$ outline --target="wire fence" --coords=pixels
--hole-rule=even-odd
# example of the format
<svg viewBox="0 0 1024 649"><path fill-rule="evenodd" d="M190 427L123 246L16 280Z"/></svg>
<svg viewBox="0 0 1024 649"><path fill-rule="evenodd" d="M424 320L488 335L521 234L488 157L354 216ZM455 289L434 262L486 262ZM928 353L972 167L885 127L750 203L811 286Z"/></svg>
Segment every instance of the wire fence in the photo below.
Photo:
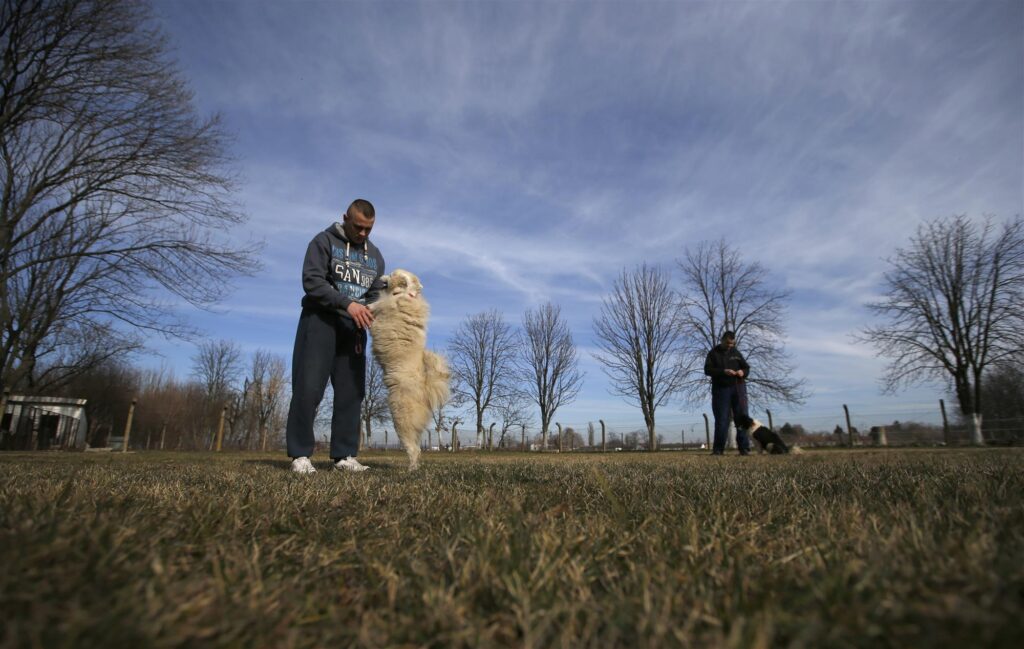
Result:
<svg viewBox="0 0 1024 649"><path fill-rule="evenodd" d="M899 413L862 411L842 405L832 414L764 411L750 413L754 418L778 432L788 444L804 447L861 447L964 446L973 444L973 423L947 411L944 401L939 401L934 408L910 408ZM593 420L560 421L550 427L546 448L537 426L515 427L503 436L484 430L480 440L473 428L457 430L457 450L510 450L613 451L646 450L650 443L646 426L629 422L606 423L596 416ZM698 418L671 418L671 425L656 425L656 447L661 450L700 449L709 447L714 435L714 419L709 411ZM984 444L1001 446L1024 445L1024 416L983 419L982 433ZM422 447L427 451L450 451L452 447L451 431L430 432L424 435ZM372 449L401 449L400 443L387 431L378 431L364 447ZM734 445L734 431L730 431L730 446Z"/></svg>

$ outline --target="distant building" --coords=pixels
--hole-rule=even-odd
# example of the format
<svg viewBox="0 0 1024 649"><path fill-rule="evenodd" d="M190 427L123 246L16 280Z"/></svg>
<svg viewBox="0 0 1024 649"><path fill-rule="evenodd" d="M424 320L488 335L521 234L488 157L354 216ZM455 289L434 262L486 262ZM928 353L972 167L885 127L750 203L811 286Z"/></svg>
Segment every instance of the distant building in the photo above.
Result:
<svg viewBox="0 0 1024 649"><path fill-rule="evenodd" d="M0 450L35 450L81 448L85 446L88 424L85 410L86 400L54 397L10 395L7 400L0 425Z"/></svg>

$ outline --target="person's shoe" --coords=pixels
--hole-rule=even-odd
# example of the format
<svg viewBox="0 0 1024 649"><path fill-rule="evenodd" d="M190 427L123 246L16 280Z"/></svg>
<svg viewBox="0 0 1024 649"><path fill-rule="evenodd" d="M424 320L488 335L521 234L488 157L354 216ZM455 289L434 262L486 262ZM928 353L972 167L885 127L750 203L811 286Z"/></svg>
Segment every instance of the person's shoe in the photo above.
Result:
<svg viewBox="0 0 1024 649"><path fill-rule="evenodd" d="M308 457L299 457L292 460L291 469L294 472L307 474L316 472L315 468Z"/></svg>
<svg viewBox="0 0 1024 649"><path fill-rule="evenodd" d="M350 456L337 461L333 464L337 470L342 470L346 471L359 472L368 470L370 467L361 464L356 458Z"/></svg>

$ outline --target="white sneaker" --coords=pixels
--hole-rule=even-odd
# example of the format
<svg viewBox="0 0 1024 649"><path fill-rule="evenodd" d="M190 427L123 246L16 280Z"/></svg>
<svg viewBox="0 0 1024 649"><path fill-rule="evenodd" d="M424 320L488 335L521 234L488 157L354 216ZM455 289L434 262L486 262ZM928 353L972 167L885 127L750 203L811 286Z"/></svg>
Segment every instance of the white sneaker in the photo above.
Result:
<svg viewBox="0 0 1024 649"><path fill-rule="evenodd" d="M362 464L355 458L350 456L337 461L334 465L337 470L343 470L355 472L365 471L371 468Z"/></svg>
<svg viewBox="0 0 1024 649"><path fill-rule="evenodd" d="M316 472L315 468L308 457L299 457L292 460L291 469L294 472L307 474Z"/></svg>

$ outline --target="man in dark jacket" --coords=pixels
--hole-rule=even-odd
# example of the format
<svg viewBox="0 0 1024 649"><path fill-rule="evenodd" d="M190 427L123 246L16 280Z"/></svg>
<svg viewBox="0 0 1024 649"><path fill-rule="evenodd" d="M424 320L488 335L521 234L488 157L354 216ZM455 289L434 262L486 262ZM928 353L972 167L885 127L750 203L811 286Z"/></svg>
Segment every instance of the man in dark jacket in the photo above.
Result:
<svg viewBox="0 0 1024 649"><path fill-rule="evenodd" d="M745 379L749 372L749 366L736 346L736 337L734 332L726 331L722 336L720 344L710 350L707 356L704 369L705 374L711 377L712 389L712 408L715 421L715 433L712 454L723 455L727 441L730 416L734 419L748 417ZM749 455L750 443L746 430L737 427L737 444L741 455Z"/></svg>
<svg viewBox="0 0 1024 649"><path fill-rule="evenodd" d="M368 468L357 461L361 404L365 391L366 355L366 332L374 318L366 305L375 300L383 287L384 261L378 249L368 238L375 221L375 210L367 200L357 199L348 207L342 223L336 223L316 236L307 248L302 271L302 282L304 293L292 360L292 394L286 429L288 455L293 458L292 471L311 474L315 469L309 459L314 449L314 417L329 378L334 390L330 457L339 470L362 471Z"/></svg>

